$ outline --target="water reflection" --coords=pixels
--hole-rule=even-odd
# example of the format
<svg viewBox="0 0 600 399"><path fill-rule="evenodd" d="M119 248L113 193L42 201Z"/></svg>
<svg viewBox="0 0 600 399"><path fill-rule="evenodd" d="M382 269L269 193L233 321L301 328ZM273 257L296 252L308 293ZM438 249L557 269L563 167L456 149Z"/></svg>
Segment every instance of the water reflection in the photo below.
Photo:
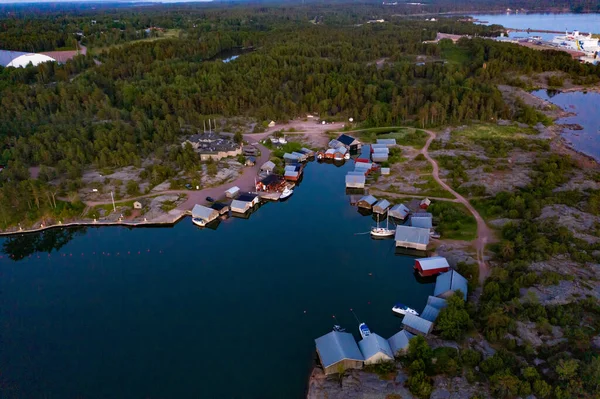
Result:
<svg viewBox="0 0 600 399"><path fill-rule="evenodd" d="M79 227L60 229L50 229L37 233L26 234L15 236L10 236L3 241L2 248L2 253L6 254L12 259L16 261L21 260L36 253L44 252L49 254L53 251L58 251L70 241L77 236L84 235L87 231L87 227Z"/></svg>

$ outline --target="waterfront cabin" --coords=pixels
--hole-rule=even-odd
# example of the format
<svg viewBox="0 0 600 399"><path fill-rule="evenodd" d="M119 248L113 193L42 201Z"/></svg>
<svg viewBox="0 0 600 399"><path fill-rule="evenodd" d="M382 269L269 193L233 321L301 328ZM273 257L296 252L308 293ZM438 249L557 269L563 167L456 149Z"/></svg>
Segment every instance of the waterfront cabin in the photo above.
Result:
<svg viewBox="0 0 600 399"><path fill-rule="evenodd" d="M420 317L433 323L434 323L438 316L441 309L435 307L431 305L426 305L420 316Z"/></svg>
<svg viewBox="0 0 600 399"><path fill-rule="evenodd" d="M333 331L323 336L315 339L317 353L325 375L338 374L340 370L359 369L363 369L364 358L352 334L344 332Z"/></svg>
<svg viewBox="0 0 600 399"><path fill-rule="evenodd" d="M374 333L372 333L358 343L360 350L364 358L364 364L366 365L375 364L383 362L394 361L394 354L387 340Z"/></svg>
<svg viewBox="0 0 600 399"><path fill-rule="evenodd" d="M306 148L303 147L299 152L303 153L305 155L309 158L313 157L315 156L315 152L313 150Z"/></svg>
<svg viewBox="0 0 600 399"><path fill-rule="evenodd" d="M386 213L389 208L391 204L386 200L384 198L373 205L373 212L382 215Z"/></svg>
<svg viewBox="0 0 600 399"><path fill-rule="evenodd" d="M441 298L433 296L429 296L426 304L434 307L440 310L446 307L447 307L447 303L446 299Z"/></svg>
<svg viewBox="0 0 600 399"><path fill-rule="evenodd" d="M285 163L288 164L292 163L296 163L300 162L300 160L298 156L293 154L287 153L285 153L283 157Z"/></svg>
<svg viewBox="0 0 600 399"><path fill-rule="evenodd" d="M341 134L337 139L337 141L347 148L348 150L353 151L357 151L361 148L361 144L362 144L359 140L351 136L345 134Z"/></svg>
<svg viewBox="0 0 600 399"><path fill-rule="evenodd" d="M219 216L219 212L213 209L200 205L196 204L192 210L192 217L196 219L201 219L208 223L215 219Z"/></svg>
<svg viewBox="0 0 600 399"><path fill-rule="evenodd" d="M250 207L255 207L253 206L258 205L260 199L259 198L258 194L252 193L241 193L238 198L239 201L247 202L250 203Z"/></svg>
<svg viewBox="0 0 600 399"><path fill-rule="evenodd" d="M390 151L388 147L386 146L372 145L373 153L373 154L378 152L382 153L389 154Z"/></svg>
<svg viewBox="0 0 600 399"><path fill-rule="evenodd" d="M379 145L384 145L388 147L390 147L396 145L396 139L377 139L376 142Z"/></svg>
<svg viewBox="0 0 600 399"><path fill-rule="evenodd" d="M404 330L416 335L421 335L425 337L431 332L433 328L433 324L431 321L427 320L415 315L411 314L406 314L403 319L402 323Z"/></svg>
<svg viewBox="0 0 600 399"><path fill-rule="evenodd" d="M376 162L382 163L383 162L387 162L389 158L389 154L385 152L379 152L377 151L373 153L372 158L373 161Z"/></svg>
<svg viewBox="0 0 600 399"><path fill-rule="evenodd" d="M234 186L225 191L225 196L228 198L235 198L239 195L240 191L240 188L236 186Z"/></svg>
<svg viewBox="0 0 600 399"><path fill-rule="evenodd" d="M390 169L389 167L387 168L381 168L381 174L385 176L390 174Z"/></svg>
<svg viewBox="0 0 600 399"><path fill-rule="evenodd" d="M325 159L334 159L336 151L335 149L331 149L331 148L327 150L324 155Z"/></svg>
<svg viewBox="0 0 600 399"><path fill-rule="evenodd" d="M302 174L303 169L303 165L299 164L295 164L295 165L290 164L290 165L285 166L284 172L284 176L285 180L294 181L298 181L300 178Z"/></svg>
<svg viewBox="0 0 600 399"><path fill-rule="evenodd" d="M372 152L376 151L378 149L388 149L388 146L384 144L377 143L377 144L370 144Z"/></svg>
<svg viewBox="0 0 600 399"><path fill-rule="evenodd" d="M403 204L399 204L394 206L389 210L389 216L401 220L405 220L406 218L410 213L410 209Z"/></svg>
<svg viewBox="0 0 600 399"><path fill-rule="evenodd" d="M219 212L219 215L223 215L228 213L229 211L229 206L226 204L219 202L214 202L211 206L211 208Z"/></svg>
<svg viewBox="0 0 600 399"><path fill-rule="evenodd" d="M411 216L410 221L410 225L414 227L416 227L430 229L433 227L431 214L427 213L416 213Z"/></svg>
<svg viewBox="0 0 600 399"><path fill-rule="evenodd" d="M356 162L355 165L355 169L353 169L357 172L361 172L365 175L368 175L372 170L373 165L371 163L361 162Z"/></svg>
<svg viewBox="0 0 600 399"><path fill-rule="evenodd" d="M420 208L422 209L426 209L430 206L431 202L427 197L420 202Z"/></svg>
<svg viewBox="0 0 600 399"><path fill-rule="evenodd" d="M427 246L429 243L430 236L429 233L429 229L425 229L421 228L406 226L397 226L395 236L396 247L401 247L425 251L427 250Z"/></svg>
<svg viewBox="0 0 600 399"><path fill-rule="evenodd" d="M260 167L261 171L269 173L272 173L274 169L277 166L271 161L267 161Z"/></svg>
<svg viewBox="0 0 600 399"><path fill-rule="evenodd" d="M307 161L308 157L308 156L303 153L299 152L292 152L291 156L292 155L296 156L298 158L299 162L303 162Z"/></svg>
<svg viewBox="0 0 600 399"><path fill-rule="evenodd" d="M252 207L251 203L243 201L237 200L233 200L230 206L231 211L234 212L242 214L246 213L248 210L252 208Z"/></svg>
<svg viewBox="0 0 600 399"><path fill-rule="evenodd" d="M448 271L450 267L446 258L440 256L431 257L416 259L414 269L423 277L434 276Z"/></svg>
<svg viewBox="0 0 600 399"><path fill-rule="evenodd" d="M462 294L465 301L467 300L468 286L467 279L454 270L449 271L441 274L437 277L434 290L434 295L437 297L446 299L450 297L453 293L460 290Z"/></svg>
<svg viewBox="0 0 600 399"><path fill-rule="evenodd" d="M271 192L279 191L283 189L285 185L285 181L280 175L270 174L256 183L256 191Z"/></svg>
<svg viewBox="0 0 600 399"><path fill-rule="evenodd" d="M342 146L343 147L339 147L334 150L334 159L337 160L344 160L345 157L348 152L347 148Z"/></svg>
<svg viewBox="0 0 600 399"><path fill-rule="evenodd" d="M336 139L332 139L328 144L328 147L331 149L335 149L339 147L343 146L343 144L337 140Z"/></svg>
<svg viewBox="0 0 600 399"><path fill-rule="evenodd" d="M245 166L254 166L256 163L256 158L253 156L248 156L245 161Z"/></svg>
<svg viewBox="0 0 600 399"><path fill-rule="evenodd" d="M367 196L364 196L358 201L357 206L360 208L368 209L372 209L373 205L378 202L377 201L377 200L374 196L370 195L365 195Z"/></svg>
<svg viewBox="0 0 600 399"><path fill-rule="evenodd" d="M345 180L346 188L363 188L365 187L366 179L364 175L365 174L353 172L348 172L347 176L346 174Z"/></svg>
<svg viewBox="0 0 600 399"><path fill-rule="evenodd" d="M408 350L410 340L415 337L415 335L403 329L388 339L388 342L391 348L394 355L396 356L400 356L406 353Z"/></svg>

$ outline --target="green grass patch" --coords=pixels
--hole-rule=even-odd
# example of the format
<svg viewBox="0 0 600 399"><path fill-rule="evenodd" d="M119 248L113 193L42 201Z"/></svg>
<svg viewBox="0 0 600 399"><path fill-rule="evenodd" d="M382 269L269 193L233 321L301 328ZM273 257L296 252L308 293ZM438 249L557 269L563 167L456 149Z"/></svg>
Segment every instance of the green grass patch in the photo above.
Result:
<svg viewBox="0 0 600 399"><path fill-rule="evenodd" d="M280 158L283 158L284 154L287 153L298 152L303 146L303 144L298 142L288 142L282 146L272 152L273 156Z"/></svg>
<svg viewBox="0 0 600 399"><path fill-rule="evenodd" d="M466 64L469 60L469 56L468 52L464 49L455 45L446 45L448 46L443 46L442 51L442 57L448 61L449 63L453 63L462 65Z"/></svg>
<svg viewBox="0 0 600 399"><path fill-rule="evenodd" d="M520 127L515 124L515 125L502 126L494 124L474 124L462 129L453 131L452 134L453 138L458 137L464 137L474 139L505 138L513 138L518 134L537 135L538 131L530 127Z"/></svg>
<svg viewBox="0 0 600 399"><path fill-rule="evenodd" d="M181 31L181 29L170 29L166 31L159 37L152 37L135 40L130 41L123 43L116 44L102 47L93 47L92 50L96 53L100 53L107 52L113 49L122 47L126 45L138 43L143 42L150 42L160 40L178 38Z"/></svg>
<svg viewBox="0 0 600 399"><path fill-rule="evenodd" d="M434 201L428 209L433 215L436 226L436 230L441 234L443 238L468 241L474 240L477 235L477 224L475 219L465 206L458 203L439 201Z"/></svg>
<svg viewBox="0 0 600 399"><path fill-rule="evenodd" d="M414 186L422 191L418 195L437 197L444 198L454 198L451 194L445 190L434 180L433 176L423 176L421 177L427 181L424 183L415 184Z"/></svg>

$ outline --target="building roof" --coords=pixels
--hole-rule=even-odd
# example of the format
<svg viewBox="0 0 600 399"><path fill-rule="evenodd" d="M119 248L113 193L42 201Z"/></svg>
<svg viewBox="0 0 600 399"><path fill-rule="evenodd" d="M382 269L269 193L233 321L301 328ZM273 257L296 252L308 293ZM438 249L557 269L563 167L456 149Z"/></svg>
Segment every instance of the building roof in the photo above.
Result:
<svg viewBox="0 0 600 399"><path fill-rule="evenodd" d="M344 134L343 134L337 138L337 141L347 146L360 143L358 140L351 136Z"/></svg>
<svg viewBox="0 0 600 399"><path fill-rule="evenodd" d="M388 342L393 352L394 353L398 353L397 352L408 348L409 342L415 335L403 329L388 339Z"/></svg>
<svg viewBox="0 0 600 399"><path fill-rule="evenodd" d="M439 256L423 258L416 259L419 263L423 271L424 270L433 270L441 268L449 267L447 259L443 257Z"/></svg>
<svg viewBox="0 0 600 399"><path fill-rule="evenodd" d="M225 191L225 193L227 193L234 194L239 192L240 190L240 188L236 186L234 186L230 188Z"/></svg>
<svg viewBox="0 0 600 399"><path fill-rule="evenodd" d="M360 175L354 174L355 172L351 173L348 173L345 178L345 180L346 184L350 183L359 184L365 184L366 180L364 174Z"/></svg>
<svg viewBox="0 0 600 399"><path fill-rule="evenodd" d="M336 154L337 153L341 153L339 154L345 155L348 151L348 149L346 147L342 146L335 149Z"/></svg>
<svg viewBox="0 0 600 399"><path fill-rule="evenodd" d="M238 198L239 201L247 202L251 202L255 200L258 195L253 193L242 193Z"/></svg>
<svg viewBox="0 0 600 399"><path fill-rule="evenodd" d="M399 241L406 242L428 245L430 236L429 233L429 229L420 228L416 227L402 226L396 226L395 241Z"/></svg>
<svg viewBox="0 0 600 399"><path fill-rule="evenodd" d="M381 174L384 175L389 175L390 173L390 168L381 168Z"/></svg>
<svg viewBox="0 0 600 399"><path fill-rule="evenodd" d="M431 200L430 200L427 198L423 199L420 203L422 205L427 205L427 206L431 204Z"/></svg>
<svg viewBox="0 0 600 399"><path fill-rule="evenodd" d="M430 229L433 227L432 220L431 218L415 218L411 216L410 223L411 226L416 227L428 229Z"/></svg>
<svg viewBox="0 0 600 399"><path fill-rule="evenodd" d="M247 161L249 161L253 163L257 162L256 161L256 157L254 156L248 156L247 159Z"/></svg>
<svg viewBox="0 0 600 399"><path fill-rule="evenodd" d="M429 296L426 304L437 308L441 310L443 308L447 306L447 302L445 299L436 297L434 296Z"/></svg>
<svg viewBox="0 0 600 399"><path fill-rule="evenodd" d="M420 316L422 318L431 322L435 322L440 311L441 310L431 305L426 305L423 311Z"/></svg>
<svg viewBox="0 0 600 399"><path fill-rule="evenodd" d="M372 144L370 145L373 150L377 149L378 148L387 148L387 145L379 143L375 144Z"/></svg>
<svg viewBox="0 0 600 399"><path fill-rule="evenodd" d="M287 177L295 177L299 176L299 172L294 170L287 170L284 172L284 176Z"/></svg>
<svg viewBox="0 0 600 399"><path fill-rule="evenodd" d="M406 314L403 319L402 324L407 327L411 328L424 334L428 334L432 327L433 323L427 320L415 315L411 314Z"/></svg>
<svg viewBox="0 0 600 399"><path fill-rule="evenodd" d="M368 162L355 162L355 170L370 170L372 167L372 163Z"/></svg>
<svg viewBox="0 0 600 399"><path fill-rule="evenodd" d="M359 202L365 201L366 202L371 205L375 204L377 201L377 200L374 196L370 195L367 195L360 198Z"/></svg>
<svg viewBox="0 0 600 399"><path fill-rule="evenodd" d="M407 217L410 212L410 209L403 204L398 204L394 206L390 209L389 213L391 216L403 219Z"/></svg>
<svg viewBox="0 0 600 399"><path fill-rule="evenodd" d="M233 211L237 211L241 210L244 212L248 209L250 205L248 202L237 200L233 200L230 206L230 209Z"/></svg>
<svg viewBox="0 0 600 399"><path fill-rule="evenodd" d="M333 139L328 143L328 147L332 148L336 148L343 145L342 143L335 139Z"/></svg>
<svg viewBox="0 0 600 399"><path fill-rule="evenodd" d="M261 166L261 170L272 170L274 169L276 165L271 161L267 161Z"/></svg>
<svg viewBox="0 0 600 399"><path fill-rule="evenodd" d="M432 219L433 217L432 213L426 212L417 212L412 215L412 218L428 218Z"/></svg>
<svg viewBox="0 0 600 399"><path fill-rule="evenodd" d="M394 145L396 145L396 139L377 139L377 144Z"/></svg>
<svg viewBox="0 0 600 399"><path fill-rule="evenodd" d="M389 154L389 148L385 147L375 147L373 153L376 154Z"/></svg>
<svg viewBox="0 0 600 399"><path fill-rule="evenodd" d="M467 301L468 285L467 279L454 270L449 271L441 274L437 277L435 286L434 291L434 295L437 296L449 291L455 291L460 290L463 294L464 300Z"/></svg>
<svg viewBox="0 0 600 399"><path fill-rule="evenodd" d="M387 200L383 199L374 204L374 208L375 207L385 210L389 208L391 204Z"/></svg>
<svg viewBox="0 0 600 399"><path fill-rule="evenodd" d="M206 221L210 221L214 219L219 216L217 211L213 209L200 205L196 204L193 208L192 213L192 217L195 218L202 219Z"/></svg>
<svg viewBox="0 0 600 399"><path fill-rule="evenodd" d="M15 68L27 66L30 62L35 66L41 63L48 62L52 62L56 60L44 54L40 54L23 52L7 50L0 50L0 65L4 67L15 67Z"/></svg>
<svg viewBox="0 0 600 399"><path fill-rule="evenodd" d="M315 339L316 347L320 357L323 367L328 367L342 360L347 359L359 361L365 361L354 338L351 333L333 331L325 335Z"/></svg>
<svg viewBox="0 0 600 399"><path fill-rule="evenodd" d="M390 357L394 359L394 353L391 348L387 340L378 335L374 333L372 333L358 343L360 350L365 360L367 360L372 357L381 352Z"/></svg>
<svg viewBox="0 0 600 399"><path fill-rule="evenodd" d="M276 183L280 183L282 179L281 178L280 176L273 174L269 174L259 182L266 186Z"/></svg>
<svg viewBox="0 0 600 399"><path fill-rule="evenodd" d="M285 153L283 157L284 159L289 160L295 160L295 161L299 160L299 156L294 154L286 153Z"/></svg>
<svg viewBox="0 0 600 399"><path fill-rule="evenodd" d="M349 171L348 173L347 171L347 175L360 176L365 177L364 173L362 172L353 171Z"/></svg>

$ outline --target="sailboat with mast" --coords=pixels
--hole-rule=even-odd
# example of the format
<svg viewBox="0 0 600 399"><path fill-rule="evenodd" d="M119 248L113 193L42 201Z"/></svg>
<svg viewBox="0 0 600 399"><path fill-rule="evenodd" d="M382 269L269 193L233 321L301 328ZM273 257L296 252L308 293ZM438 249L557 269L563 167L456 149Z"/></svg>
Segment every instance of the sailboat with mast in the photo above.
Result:
<svg viewBox="0 0 600 399"><path fill-rule="evenodd" d="M370 233L372 237L381 238L393 237L395 234L395 230L391 229L389 229L389 215L387 215L386 220L386 227L380 227L379 224L379 217L378 215L377 221L377 225L376 227L372 227Z"/></svg>

